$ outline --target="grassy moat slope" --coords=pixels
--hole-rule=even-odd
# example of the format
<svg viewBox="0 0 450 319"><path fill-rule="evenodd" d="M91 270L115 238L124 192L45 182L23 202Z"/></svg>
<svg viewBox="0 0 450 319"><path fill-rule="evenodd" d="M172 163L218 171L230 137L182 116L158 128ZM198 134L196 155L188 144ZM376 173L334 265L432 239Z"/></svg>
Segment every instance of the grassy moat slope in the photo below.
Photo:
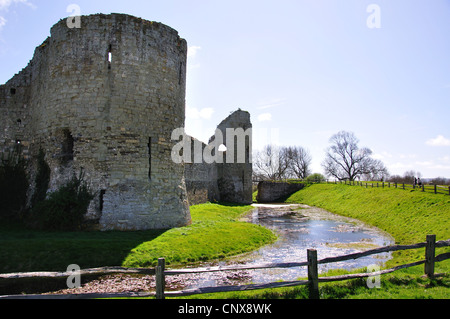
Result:
<svg viewBox="0 0 450 319"><path fill-rule="evenodd" d="M307 205L320 207L337 214L357 219L379 228L391 234L395 239L396 244L412 244L426 241L427 234L435 234L438 241L450 239L450 196L441 194L425 193L418 190L411 191L391 188L369 188L338 184L314 184L296 193L288 198L286 202L295 203L302 203ZM394 252L394 258L388 263L388 267L424 259L424 249ZM444 262L437 266L448 270L448 262ZM448 251L449 248L437 249L436 254Z"/></svg>
<svg viewBox="0 0 450 319"><path fill-rule="evenodd" d="M388 232L395 238L396 244L412 244L426 241L427 234L435 234L438 241L450 239L450 196L389 188L365 188L356 186L329 184L314 184L294 194L286 200L290 203L299 203L323 208L329 211L340 215L358 219ZM434 279L430 279L424 276L424 265L401 270L381 276L381 288L368 288L366 278L319 284L320 299L450 299L450 260L446 260L435 265L435 273L446 273ZM268 289L250 292L241 292L194 296L197 298L266 299L286 299L296 298L303 299L308 298L308 289L304 286L292 288ZM392 253L394 257L384 266L387 268L424 259L425 252L423 248ZM350 271L335 269L319 276L329 276L346 274ZM436 255L450 251L449 247L436 249ZM350 272L366 272L365 268Z"/></svg>

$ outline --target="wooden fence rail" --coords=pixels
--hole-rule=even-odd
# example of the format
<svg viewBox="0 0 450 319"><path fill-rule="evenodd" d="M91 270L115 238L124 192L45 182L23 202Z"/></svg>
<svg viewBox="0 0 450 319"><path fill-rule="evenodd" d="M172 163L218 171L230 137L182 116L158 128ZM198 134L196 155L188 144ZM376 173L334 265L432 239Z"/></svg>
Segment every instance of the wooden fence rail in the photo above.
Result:
<svg viewBox="0 0 450 319"><path fill-rule="evenodd" d="M327 179L326 183L343 184L362 187L367 188L396 188L405 190L409 189L412 190L416 190L424 192L431 192L435 194L443 194L450 195L450 186L442 185L431 184L427 185L424 183L420 185L409 184L405 183L387 182L375 182L371 181L367 182L363 181L328 181Z"/></svg>
<svg viewBox="0 0 450 319"><path fill-rule="evenodd" d="M287 179L285 180L274 180L271 182L279 182L302 183L313 183L318 184L322 183L331 184L344 184L354 186L359 186L365 188L393 188L406 190L408 189L412 190L416 190L424 192L431 192L435 194L443 194L450 195L450 186L446 185L428 184L423 183L419 185L410 184L406 183L388 182L366 181L360 181L338 180L323 180L311 181L291 179ZM262 181L257 180L253 180L253 184L257 184Z"/></svg>
<svg viewBox="0 0 450 319"><path fill-rule="evenodd" d="M307 261L295 263L271 263L254 265L227 266L165 270L165 258L159 258L156 268L142 268L134 269L118 267L109 267L81 270L82 275L122 273L129 274L151 274L156 276L156 293L124 293L57 295L32 295L10 296L0 296L0 299L72 299L95 298L138 297L145 297L156 296L157 300L167 297L175 297L209 293L256 290L258 289L288 287L308 285L310 299L319 299L319 283L371 277L389 273L402 269L425 264L424 271L429 278L435 277L434 271L435 263L450 259L450 252L435 256L435 249L450 246L450 239L436 242L436 235L428 235L425 242L409 245L402 245L388 246L351 254L335 257L330 257L318 260L316 249L307 249ZM186 274L259 269L279 268L304 267L307 266L308 280L276 282L261 284L256 284L199 288L179 291L165 291L165 280L166 276ZM351 274L337 276L319 277L317 265L355 259L376 254L404 250L416 249L425 247L425 259L423 260L375 272ZM44 278L67 277L74 273L56 273L46 272L44 273L0 274L0 279L19 279L44 276Z"/></svg>

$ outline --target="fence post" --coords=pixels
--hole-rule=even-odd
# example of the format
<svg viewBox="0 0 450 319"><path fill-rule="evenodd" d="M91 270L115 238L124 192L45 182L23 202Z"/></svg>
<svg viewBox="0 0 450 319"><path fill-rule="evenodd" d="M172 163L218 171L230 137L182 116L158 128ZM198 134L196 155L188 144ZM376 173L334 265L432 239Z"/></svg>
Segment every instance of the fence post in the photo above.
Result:
<svg viewBox="0 0 450 319"><path fill-rule="evenodd" d="M313 249L308 249L307 252L308 270L309 292L309 298L312 299L319 299L318 273L317 252L317 250Z"/></svg>
<svg viewBox="0 0 450 319"><path fill-rule="evenodd" d="M435 258L435 251L436 235L427 235L426 239L427 245L426 244L425 261L425 274L430 278L434 278Z"/></svg>
<svg viewBox="0 0 450 319"><path fill-rule="evenodd" d="M437 186L435 183L434 188L434 193L437 194Z"/></svg>
<svg viewBox="0 0 450 319"><path fill-rule="evenodd" d="M450 186L448 187L449 189L449 196L450 194Z"/></svg>
<svg viewBox="0 0 450 319"><path fill-rule="evenodd" d="M164 258L160 258L159 260L158 258L158 264L156 268L156 299L165 299L164 295L165 283L165 278L164 274L165 268L165 260Z"/></svg>

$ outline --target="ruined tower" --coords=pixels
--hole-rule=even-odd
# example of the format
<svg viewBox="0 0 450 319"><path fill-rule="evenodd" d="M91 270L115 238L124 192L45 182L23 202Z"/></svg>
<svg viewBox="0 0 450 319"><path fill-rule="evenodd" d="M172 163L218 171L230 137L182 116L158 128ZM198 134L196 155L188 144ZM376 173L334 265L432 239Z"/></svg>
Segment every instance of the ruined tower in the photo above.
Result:
<svg viewBox="0 0 450 319"><path fill-rule="evenodd" d="M0 86L0 151L4 152L20 144L24 155L33 161L41 148L45 153L45 158L51 169L50 190L55 190L74 174L83 169L86 179L96 193L96 198L90 205L88 218L97 222L100 230L139 230L182 226L191 222L184 178L184 167L171 161L171 149L175 142L171 141L171 133L175 128L184 127L187 44L174 29L159 23L146 21L129 15L117 14L106 15L97 14L81 17L81 28L69 28L64 19L52 27L50 37L37 48L29 65L4 85Z"/></svg>
<svg viewBox="0 0 450 319"><path fill-rule="evenodd" d="M189 201L195 204L210 201L218 201L242 204L252 204L252 165L251 161L252 147L252 125L249 113L240 109L232 113L216 127L220 131L221 142L215 143L217 136L212 136L209 141L210 145L219 144L225 145L226 151L220 152L216 149L220 161L209 164L205 162L195 163L193 155L189 163L185 164L185 175ZM202 153L208 145L190 137L194 143L194 141L201 144ZM243 158L238 158L240 153ZM190 153L193 154L194 150Z"/></svg>

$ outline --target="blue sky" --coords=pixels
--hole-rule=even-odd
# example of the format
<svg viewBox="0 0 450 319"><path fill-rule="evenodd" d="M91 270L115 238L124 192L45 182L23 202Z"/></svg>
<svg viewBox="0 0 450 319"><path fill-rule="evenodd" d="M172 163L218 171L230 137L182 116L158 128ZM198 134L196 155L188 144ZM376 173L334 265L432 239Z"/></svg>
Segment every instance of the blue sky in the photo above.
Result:
<svg viewBox="0 0 450 319"><path fill-rule="evenodd" d="M188 133L205 141L214 133L215 126L233 111L240 108L251 112L254 129L254 147L259 148L268 143L302 146L310 150L313 158L313 172L322 172L321 166L330 137L341 130L353 131L360 140L360 145L371 148L375 157L382 160L392 174L402 174L408 170L420 171L423 177L450 177L450 0L398 0L394 1L368 0L339 0L217 1L198 0L140 1L98 1L0 0L0 83L4 83L25 66L32 57L35 48L45 40L51 27L60 19L68 16L67 7L73 3L79 6L82 14L105 13L125 13L170 25L188 42L189 50L186 129ZM367 21L373 21L374 11L367 11L370 4L375 4L380 13L375 17L381 28L369 28Z"/></svg>

